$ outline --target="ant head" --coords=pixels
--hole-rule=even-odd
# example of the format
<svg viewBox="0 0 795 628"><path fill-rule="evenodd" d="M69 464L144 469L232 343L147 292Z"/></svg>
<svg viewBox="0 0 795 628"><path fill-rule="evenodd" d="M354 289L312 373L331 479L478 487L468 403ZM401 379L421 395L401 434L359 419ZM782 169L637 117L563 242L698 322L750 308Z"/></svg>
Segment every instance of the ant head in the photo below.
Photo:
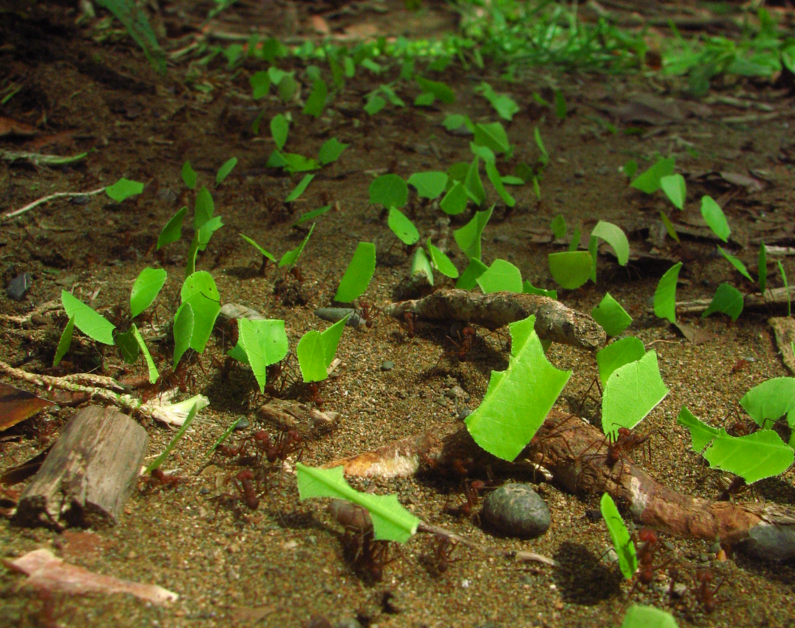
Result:
<svg viewBox="0 0 795 628"><path fill-rule="evenodd" d="M659 540L656 534L651 528L644 528L639 532L638 537L641 542L650 543L655 543Z"/></svg>
<svg viewBox="0 0 795 628"><path fill-rule="evenodd" d="M632 431L625 427L620 427L617 432L620 437L626 437L630 435Z"/></svg>
<svg viewBox="0 0 795 628"><path fill-rule="evenodd" d="M470 485L473 490L479 491L485 489L486 485L482 480L473 480Z"/></svg>
<svg viewBox="0 0 795 628"><path fill-rule="evenodd" d="M712 570L706 569L698 572L696 577L700 582L704 583L708 583L712 581L713 577Z"/></svg>
<svg viewBox="0 0 795 628"><path fill-rule="evenodd" d="M240 471L237 475L237 479L242 481L243 480L252 480L254 477L253 472L249 469L245 469L247 470Z"/></svg>

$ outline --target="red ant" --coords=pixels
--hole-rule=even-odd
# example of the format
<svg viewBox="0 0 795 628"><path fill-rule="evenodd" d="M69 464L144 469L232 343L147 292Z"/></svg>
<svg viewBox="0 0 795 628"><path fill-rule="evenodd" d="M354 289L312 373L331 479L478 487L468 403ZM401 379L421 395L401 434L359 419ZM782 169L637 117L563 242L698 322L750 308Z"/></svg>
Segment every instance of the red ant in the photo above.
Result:
<svg viewBox="0 0 795 628"><path fill-rule="evenodd" d="M268 462L272 463L278 460L283 462L291 453L300 452L303 446L303 439L300 433L296 430L289 430L280 432L278 437L273 441L269 434L263 430L259 430L253 434L251 438L260 454L265 456Z"/></svg>
<svg viewBox="0 0 795 628"><path fill-rule="evenodd" d="M334 500L329 504L328 508L332 515L345 529L343 540L346 557L357 572L363 573L374 581L380 581L383 576L383 568L391 561L388 557L389 547L389 541L375 540L371 517L366 509L362 507L343 500Z"/></svg>
<svg viewBox="0 0 795 628"><path fill-rule="evenodd" d="M463 484L463 495L457 492L457 496L460 502L459 506L452 506L446 505L443 511L449 514L470 518L475 514L474 510L479 502L480 492L486 488L486 483L478 479L470 482L466 480Z"/></svg>
<svg viewBox="0 0 795 628"><path fill-rule="evenodd" d="M360 304L360 318L365 321L365 325L369 330L373 327L375 317L380 314L380 309L375 308L373 305L368 302L362 301Z"/></svg>
<svg viewBox="0 0 795 628"><path fill-rule="evenodd" d="M717 497L717 501L730 501L732 497L744 491L747 487L745 479L741 476L737 476L732 481Z"/></svg>
<svg viewBox="0 0 795 628"><path fill-rule="evenodd" d="M171 474L167 474L157 467L150 472L150 476L146 480L144 488L144 492L151 492L158 488L172 488L183 482L185 480L180 476Z"/></svg>
<svg viewBox="0 0 795 628"><path fill-rule="evenodd" d="M256 490L254 486L254 478L253 473L250 469L246 469L237 473L231 480L233 484L240 494L240 500L243 501L250 510L257 510L259 503L259 498Z"/></svg>
<svg viewBox="0 0 795 628"><path fill-rule="evenodd" d="M189 388L195 387L195 377L189 371L190 366L187 360L182 357L175 370L168 369L160 374L156 382L144 387L141 396L143 402L145 403L157 394L161 394L174 388L178 388L180 392L187 392Z"/></svg>
<svg viewBox="0 0 795 628"><path fill-rule="evenodd" d="M459 336L460 344L456 342L449 335L448 337L458 348L458 360L462 362L466 361L466 358L473 345L476 336L476 332L474 328L468 325L460 331Z"/></svg>
<svg viewBox="0 0 795 628"><path fill-rule="evenodd" d="M406 326L407 334L408 338L414 338L416 334L416 314L413 312L407 311L403 313L403 321Z"/></svg>
<svg viewBox="0 0 795 628"><path fill-rule="evenodd" d="M309 400L315 403L318 409L322 410L324 405L324 400L320 397L319 392L319 382L307 382L306 385L307 392L309 393Z"/></svg>
<svg viewBox="0 0 795 628"><path fill-rule="evenodd" d="M713 589L710 588L713 577L712 571L708 569L697 571L696 578L700 584L695 593L696 600L704 606L704 610L710 615L717 608L717 602L715 595L723 584L725 578Z"/></svg>
<svg viewBox="0 0 795 628"><path fill-rule="evenodd" d="M620 427L617 432L617 437L612 443L608 441L608 451L606 457L606 464L612 468L618 461L623 459L623 454L628 453L640 447L650 439L650 435L646 435L642 436L633 432L625 427ZM649 443L649 457L651 457L650 442Z"/></svg>
<svg viewBox="0 0 795 628"><path fill-rule="evenodd" d="M457 546L457 544L448 537L437 533L433 536L435 540L434 545L433 560L436 571L440 574L446 572L449 566L451 556Z"/></svg>
<svg viewBox="0 0 795 628"><path fill-rule="evenodd" d="M654 575L653 559L659 544L659 540L656 533L649 528L643 528L638 535L638 540L643 543L637 548L638 570L638 581L644 585L648 585L652 582Z"/></svg>

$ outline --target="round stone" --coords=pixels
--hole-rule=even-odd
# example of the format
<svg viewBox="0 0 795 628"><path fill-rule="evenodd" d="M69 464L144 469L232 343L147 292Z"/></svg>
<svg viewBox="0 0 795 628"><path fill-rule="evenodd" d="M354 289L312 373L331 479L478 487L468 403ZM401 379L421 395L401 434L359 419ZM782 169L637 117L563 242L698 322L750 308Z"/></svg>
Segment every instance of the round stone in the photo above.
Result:
<svg viewBox="0 0 795 628"><path fill-rule="evenodd" d="M391 360L387 360L383 362L381 366L381 370L385 371L389 371L393 369L394 367L394 362L390 361Z"/></svg>
<svg viewBox="0 0 795 628"><path fill-rule="evenodd" d="M513 537L532 538L543 534L548 528L550 524L550 515L548 507L541 497L527 484L510 483L506 484L492 492L485 498L482 514L485 521L502 534Z"/></svg>

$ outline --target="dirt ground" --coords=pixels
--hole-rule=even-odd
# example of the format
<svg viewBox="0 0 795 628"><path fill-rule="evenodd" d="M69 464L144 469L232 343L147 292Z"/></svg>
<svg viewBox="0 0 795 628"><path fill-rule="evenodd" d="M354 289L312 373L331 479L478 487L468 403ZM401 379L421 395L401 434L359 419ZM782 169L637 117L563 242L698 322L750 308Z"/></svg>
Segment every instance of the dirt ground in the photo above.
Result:
<svg viewBox="0 0 795 628"><path fill-rule="evenodd" d="M394 301L396 289L409 272L410 252L392 236L381 208L369 205L368 187L377 174L441 170L470 157L469 139L447 133L441 123L447 113L465 113L475 121L495 121L493 109L474 89L483 79L521 104L521 110L505 128L517 149L512 164L539 158L533 131L538 126L551 158L537 199L530 185L511 188L517 207L508 210L486 182L489 200L498 204L483 236L483 261L504 258L536 286L554 288L546 257L568 246L551 240L550 219L559 214L586 234L600 218L621 226L630 237L631 261L621 268L606 248L599 257L597 283L558 295L567 306L589 313L609 291L635 319L628 331L656 350L669 394L645 421L654 445L646 466L655 477L685 493L715 499L720 474L704 466L675 420L682 406L715 425L737 415L742 394L768 378L788 376L766 319L786 314L786 305L744 312L734 324L725 316L680 315L679 320L711 335L696 345L647 310L657 282L670 265L682 260L678 300L709 299L724 280L748 293L756 289L721 257L698 209L703 193L719 200L733 229L728 249L756 273L758 244L793 247L793 97L786 87L738 78L718 79L704 99L688 99L684 83L654 74L593 75L529 67L517 82L501 80L498 70L465 70L456 64L434 77L454 87L456 103L432 108L388 109L371 118L362 109L365 93L399 76L396 64L379 77L362 70L330 99L326 113L317 121L272 94L254 104L248 77L268 66L250 60L230 72L222 55L205 64L188 54L160 77L126 36L76 22L75 4L2 2L0 6L0 88L20 87L0 108L0 116L34 127L36 133L0 136L0 149L66 155L90 151L85 160L63 167L4 160L0 169L0 206L3 214L52 193L91 191L124 177L146 183L144 194L117 205L104 195L56 199L1 224L2 286L22 272L30 273L33 285L20 302L0 295L0 314L21 316L68 290L103 313L127 302L133 280L145 266L163 267L170 275L159 301L163 315L176 311L189 236L156 255L152 249L164 224L181 206L194 204L179 175L185 159L191 161L225 222L196 266L212 273L224 302L240 303L285 322L292 349L306 331L328 327L313 311L329 304L358 241L376 242L380 259L365 298L379 307ZM253 425L232 443L257 429L255 381L241 368L222 378L220 337L211 341L190 389L208 396L211 404L163 466L187 479L175 488L134 494L116 527L64 534L0 520L0 557L7 560L44 546L75 565L134 581L157 584L181 596L168 607L153 606L125 596L46 597L21 587L19 574L0 571L0 626L305 626L314 615L347 626L454 627L619 625L632 586L601 558L611 543L603 521L588 518L599 496L576 497L546 483L536 486L552 511L550 531L532 542L499 537L472 520L445 513L461 482L433 477L350 481L357 489L394 494L418 517L494 548L528 549L556 560L557 566L515 562L458 546L443 574L433 557L434 541L421 534L393 551L380 582L354 569L346 558L342 529L318 499L299 503L294 476L285 472L254 511L212 500L238 469L220 459L205 469L206 452L233 421L243 416ZM335 428L310 440L302 454L304 464L318 465L424 431L478 406L492 369L506 368L505 338L481 329L467 360L459 362L449 326L419 322L413 339L403 326L381 315L370 330L346 330L337 352L343 363L321 389L326 409L341 414ZM709 565L722 583L715 612L706 614L691 592L670 601L665 567L655 588L632 592L632 600L670 609L681 626L795 626L795 570L792 565L761 562L738 553L720 562L711 543L666 537L661 563L671 559L686 586L695 587L695 571ZM315 34L309 17L320 10L336 35L427 35L454 27L456 15L436 2L414 15L392 0L381 3L240 2L214 19L214 32L275 34L287 41ZM29 325L2 324L0 360L27 371L62 375L99 369L107 376L141 375L108 350L103 361L89 340L77 341L57 372L50 367L66 316L57 310ZM255 137L249 126L264 107L264 122L281 112L293 112L287 150L312 156L330 136L350 145L337 162L323 168L297 203L280 202L301 179L264 166L274 146L266 127ZM302 304L273 294L282 270L258 275L259 256L238 235L244 233L279 256L299 243L306 231L291 225L303 212L331 203L335 208L320 219L300 260ZM685 211L677 214L661 193L649 196L629 187L620 167L630 158L647 168L658 155L673 156L689 187ZM65 405L4 432L0 460L2 470L32 458L77 411ZM549 359L574 373L557 404L575 411L597 372L592 353L554 344ZM163 3L162 16L171 51L198 31L210 3ZM736 499L795 504L793 471L760 484ZM413 202L410 215L424 236L438 235L440 210ZM174 432L156 423L143 422L150 438L147 462L162 451ZM550 100L556 88L564 94L569 114L563 121L533 99L534 92ZM661 208L679 224L681 244L662 236ZM299 60L280 59L282 69L295 69L305 98L311 85ZM233 155L239 162L222 186L214 183L218 167ZM165 368L171 348L154 344L155 359ZM402 84L397 91L409 104L418 93L415 86ZM778 257L792 279L795 269L789 249ZM466 258L451 245L449 253L461 271ZM783 285L774 264L769 264L770 286ZM582 414L593 417L599 406L591 399ZM502 475L494 483L532 478ZM299 385L286 395L306 396ZM452 220L455 229L470 216Z"/></svg>

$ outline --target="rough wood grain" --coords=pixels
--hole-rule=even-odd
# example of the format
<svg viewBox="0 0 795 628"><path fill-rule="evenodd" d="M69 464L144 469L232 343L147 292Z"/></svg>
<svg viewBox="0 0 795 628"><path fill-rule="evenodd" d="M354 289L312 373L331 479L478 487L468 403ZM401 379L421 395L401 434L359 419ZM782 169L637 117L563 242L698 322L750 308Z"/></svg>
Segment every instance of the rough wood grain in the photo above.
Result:
<svg viewBox="0 0 795 628"><path fill-rule="evenodd" d="M45 525L60 529L72 525L97 527L113 525L117 522L123 506L133 490L146 449L148 438L145 430L128 416L109 408L89 407L80 411L68 424L41 467L21 496L16 515L17 522L28 525Z"/></svg>

